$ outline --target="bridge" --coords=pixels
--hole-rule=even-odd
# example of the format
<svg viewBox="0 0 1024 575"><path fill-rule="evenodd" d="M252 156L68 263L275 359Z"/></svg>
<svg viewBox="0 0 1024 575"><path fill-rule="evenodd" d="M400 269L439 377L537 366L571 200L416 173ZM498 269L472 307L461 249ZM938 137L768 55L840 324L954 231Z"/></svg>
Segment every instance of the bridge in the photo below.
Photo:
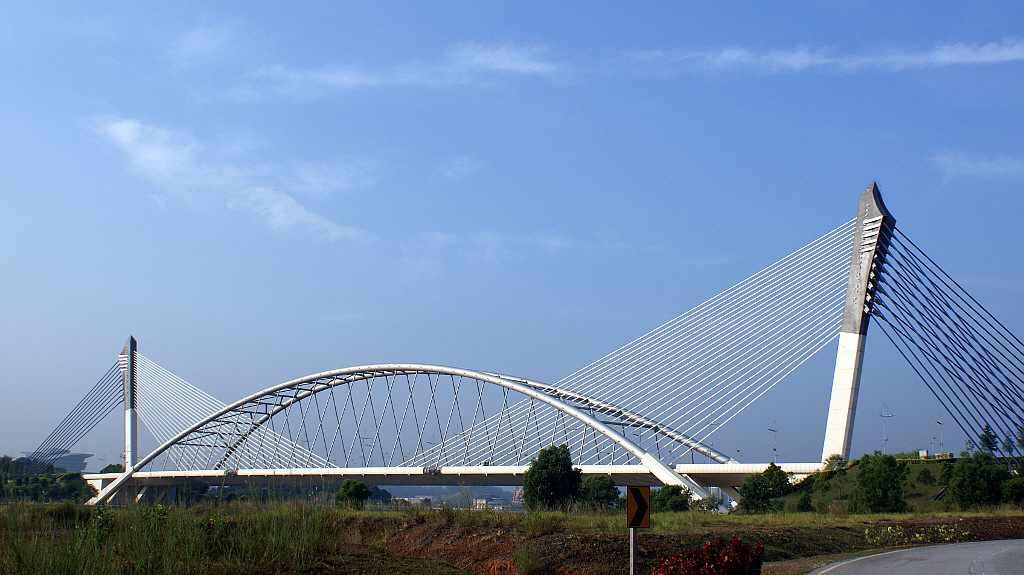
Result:
<svg viewBox="0 0 1024 575"><path fill-rule="evenodd" d="M609 475L617 484L680 485L704 499L715 486L735 498L745 476L763 471L768 463L741 463L709 446L709 438L838 338L821 461L779 464L797 477L818 471L830 456L849 457L866 337L875 323L966 436L975 438L986 425L1002 438L1024 433L1024 343L913 242L886 208L877 185L872 184L860 195L855 216L722 292L552 384L490 371L414 363L363 365L315 373L269 387L227 404L214 398L142 353L131 337L113 365L30 456L47 464L69 450L111 413L122 409L124 419L124 472L85 476L98 492L89 504L138 501L144 492L161 493L188 482L210 485L271 485L356 478L372 484L461 485L519 485L530 461L545 446L566 444L584 475ZM159 445L140 456L140 424ZM996 447L1002 457L1019 458L1012 441ZM694 453L709 462L696 464Z"/></svg>

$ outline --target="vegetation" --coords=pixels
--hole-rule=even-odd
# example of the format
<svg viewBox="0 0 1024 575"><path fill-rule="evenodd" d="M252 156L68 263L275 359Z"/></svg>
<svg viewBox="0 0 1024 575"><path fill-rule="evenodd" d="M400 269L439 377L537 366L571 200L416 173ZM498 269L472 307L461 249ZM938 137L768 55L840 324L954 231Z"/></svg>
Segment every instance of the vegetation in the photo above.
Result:
<svg viewBox="0 0 1024 575"><path fill-rule="evenodd" d="M741 509L749 513L763 513L774 510L781 510L781 503L773 500L784 496L791 491L790 478L783 470L772 462L765 471L759 474L748 476L738 491L741 496L740 505Z"/></svg>
<svg viewBox="0 0 1024 575"><path fill-rule="evenodd" d="M341 485L339 490L336 495L336 502L340 505L354 509L362 509L371 495L370 489L363 482L352 480L345 480Z"/></svg>
<svg viewBox="0 0 1024 575"><path fill-rule="evenodd" d="M619 491L610 477L606 476L595 476L587 478L583 481L579 497L580 501L587 507L594 510L609 509L617 506L620 500Z"/></svg>
<svg viewBox="0 0 1024 575"><path fill-rule="evenodd" d="M1002 492L1002 483L1010 478L1006 465L998 462L988 451L977 451L967 457L960 458L952 468L949 476L948 487L953 500L962 510L981 505L996 505L1000 503Z"/></svg>
<svg viewBox="0 0 1024 575"><path fill-rule="evenodd" d="M904 482L908 475L907 465L898 461L892 456L876 452L872 454L866 454L859 461L855 487L852 496L852 510L862 512L899 512L906 510L906 503L904 499Z"/></svg>
<svg viewBox="0 0 1024 575"><path fill-rule="evenodd" d="M1008 503L1012 503L1018 507L1024 508L1024 477L1019 476L1008 480L1003 484L1002 488L1003 500Z"/></svg>
<svg viewBox="0 0 1024 575"><path fill-rule="evenodd" d="M679 486L665 486L655 491L652 497L653 510L657 512L681 512L690 510L692 495L690 491Z"/></svg>
<svg viewBox="0 0 1024 575"><path fill-rule="evenodd" d="M573 467L568 445L552 446L541 449L536 459L531 462L524 477L524 501L529 510L558 509L566 509L578 498L582 481L580 470Z"/></svg>
<svg viewBox="0 0 1024 575"><path fill-rule="evenodd" d="M67 504L0 504L0 573L38 574L63 573L229 574L234 573L384 573L391 575L438 573L498 572L520 565L524 572L556 572L555 567L598 575L619 573L625 560L622 511L520 513L460 510L358 511L335 506L269 502L167 507L89 508ZM734 514L654 512L651 529L642 534L641 557L644 572L655 560L683 553L709 540L738 538L747 543L763 542L765 562L926 541L1024 537L1024 512L1005 510L985 513L869 514L845 516L813 513Z"/></svg>
<svg viewBox="0 0 1024 575"><path fill-rule="evenodd" d="M693 574L722 575L744 575L760 573L765 547L760 543L752 545L743 542L734 536L728 543L721 539L707 542L700 546L657 562L651 571L651 575L689 575Z"/></svg>
<svg viewBox="0 0 1024 575"><path fill-rule="evenodd" d="M52 466L43 466L26 458L13 459L3 455L0 459L0 501L19 500L41 502L56 502L60 501L83 502L94 494L91 489L78 473L66 473Z"/></svg>

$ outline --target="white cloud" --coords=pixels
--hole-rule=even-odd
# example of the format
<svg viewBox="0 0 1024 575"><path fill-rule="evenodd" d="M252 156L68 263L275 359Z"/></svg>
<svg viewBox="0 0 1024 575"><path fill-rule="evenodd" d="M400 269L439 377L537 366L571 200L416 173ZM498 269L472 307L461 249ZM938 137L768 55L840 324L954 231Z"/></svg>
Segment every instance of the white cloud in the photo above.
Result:
<svg viewBox="0 0 1024 575"><path fill-rule="evenodd" d="M264 66L248 74L243 83L232 91L236 98L251 99L266 91L294 97L315 97L333 92L389 86L436 86L485 83L500 75L509 76L552 78L564 71L564 67L545 57L546 49L541 46L507 44L460 44L448 50L446 54L433 61L409 61L388 66L368 67L350 63L313 67L296 67L280 65Z"/></svg>
<svg viewBox="0 0 1024 575"><path fill-rule="evenodd" d="M372 187L377 183L376 164L363 160L349 160L330 162L296 162L291 165L290 173L285 179L285 186L298 192L319 195L325 195L332 192L341 192Z"/></svg>
<svg viewBox="0 0 1024 575"><path fill-rule="evenodd" d="M849 72L867 70L894 71L968 65L988 65L1024 62L1024 41L1010 39L997 42L943 44L927 50L893 51L861 54L841 53L822 47L817 48L799 47L791 49L758 51L739 47L730 47L709 51L649 50L629 53L627 58L637 64L668 70L683 67L699 67L709 69L749 69L772 73L797 72L815 69L829 69Z"/></svg>
<svg viewBox="0 0 1024 575"><path fill-rule="evenodd" d="M974 157L959 153L941 153L933 156L931 160L942 172L945 178L950 179L956 177L976 177L988 179L1024 179L1024 160L1005 156L988 158Z"/></svg>
<svg viewBox="0 0 1024 575"><path fill-rule="evenodd" d="M474 175L482 168L482 164L478 160L466 155L461 155L455 157L449 158L442 162L439 168L440 174L446 178L455 181L462 181Z"/></svg>
<svg viewBox="0 0 1024 575"><path fill-rule="evenodd" d="M228 208L242 210L252 214L273 230L301 229L317 237L332 241L369 238L369 234L358 228L337 223L308 209L276 184L283 179L279 168L237 163L218 159L218 150L203 144L185 134L162 127L143 123L133 118L99 118L94 124L96 131L123 153L134 171L166 192L190 201L216 200L224 203Z"/></svg>
<svg viewBox="0 0 1024 575"><path fill-rule="evenodd" d="M233 39L233 33L231 29L225 26L199 25L180 34L173 42L168 52L171 59L179 65L191 65L201 61L213 59L223 54L230 45Z"/></svg>
<svg viewBox="0 0 1024 575"><path fill-rule="evenodd" d="M491 45L475 43L468 43L456 46L449 52L449 57L452 64L462 68L498 72L507 72L527 75L550 76L559 72L559 66L544 57L547 50L542 46L527 46L512 44L505 44Z"/></svg>

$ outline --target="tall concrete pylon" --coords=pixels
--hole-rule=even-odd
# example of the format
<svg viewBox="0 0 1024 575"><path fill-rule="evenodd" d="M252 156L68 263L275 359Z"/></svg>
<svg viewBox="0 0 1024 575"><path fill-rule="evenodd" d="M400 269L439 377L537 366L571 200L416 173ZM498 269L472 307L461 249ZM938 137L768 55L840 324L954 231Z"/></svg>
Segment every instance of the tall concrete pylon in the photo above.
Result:
<svg viewBox="0 0 1024 575"><path fill-rule="evenodd" d="M131 335L124 347L120 356L119 361L122 373L124 413L124 462L125 470L132 468L138 462L138 425L137 402L137 366L136 362L137 340Z"/></svg>
<svg viewBox="0 0 1024 575"><path fill-rule="evenodd" d="M894 219L884 205L877 184L873 182L859 197L844 314L841 326L822 454L822 462L834 455L849 458L861 373L866 334L868 329L872 302L882 264L888 247Z"/></svg>

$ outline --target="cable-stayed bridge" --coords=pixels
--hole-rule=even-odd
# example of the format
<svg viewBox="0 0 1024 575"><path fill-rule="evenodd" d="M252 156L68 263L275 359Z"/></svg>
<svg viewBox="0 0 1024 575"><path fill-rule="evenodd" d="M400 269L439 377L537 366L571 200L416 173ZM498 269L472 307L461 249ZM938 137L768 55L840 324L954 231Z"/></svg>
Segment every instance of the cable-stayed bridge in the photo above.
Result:
<svg viewBox="0 0 1024 575"><path fill-rule="evenodd" d="M171 487L186 481L228 485L356 478L379 484L518 484L531 460L543 446L566 444L585 475L607 474L620 484L681 485L703 498L711 485L732 494L746 476L763 470L768 463L741 463L710 447L708 438L839 338L821 461L780 464L798 476L816 471L832 455L848 458L868 326L875 322L967 437L975 437L987 425L1001 437L1024 435L1024 343L968 293L899 228L873 183L861 194L855 217L693 308L558 381L549 384L512 375L435 365L401 363L357 366L313 374L263 389L229 404L216 399L143 355L132 337L109 370L31 456L45 464L66 452L113 411L123 411L125 473L87 475L99 493L90 503L136 500L141 489ZM159 446L139 456L139 422ZM996 446L1002 456L1018 458L1012 440ZM685 463L696 452L713 464Z"/></svg>

